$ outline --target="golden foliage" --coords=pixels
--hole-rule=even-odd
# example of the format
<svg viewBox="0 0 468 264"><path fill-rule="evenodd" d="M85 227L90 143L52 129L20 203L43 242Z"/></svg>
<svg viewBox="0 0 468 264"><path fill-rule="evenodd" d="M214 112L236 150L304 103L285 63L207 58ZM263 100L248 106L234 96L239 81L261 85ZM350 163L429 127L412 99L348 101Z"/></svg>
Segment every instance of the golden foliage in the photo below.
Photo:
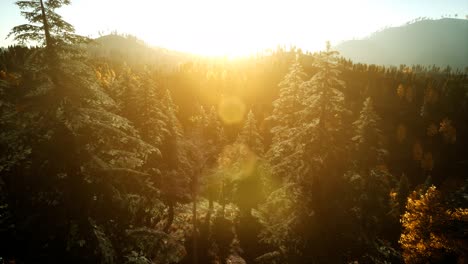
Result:
<svg viewBox="0 0 468 264"><path fill-rule="evenodd" d="M7 76L6 72L2 70L0 72L0 79L5 80Z"/></svg>
<svg viewBox="0 0 468 264"><path fill-rule="evenodd" d="M453 211L447 210L446 214L450 215L451 218L457 220L468 221L468 208L457 208Z"/></svg>
<svg viewBox="0 0 468 264"><path fill-rule="evenodd" d="M111 83L115 81L115 76L116 78L115 72L111 69L109 67L105 66L104 68L100 67L99 67L96 69L95 70L96 77L98 80L101 86L105 88L108 88ZM132 80L135 80L135 77L132 76Z"/></svg>
<svg viewBox="0 0 468 264"><path fill-rule="evenodd" d="M418 142L417 142L413 144L413 159L417 161L421 161L423 156L423 149L420 143Z"/></svg>
<svg viewBox="0 0 468 264"><path fill-rule="evenodd" d="M407 130L405 125L403 124L399 124L397 128L396 135L397 141L400 143L404 141L407 135Z"/></svg>
<svg viewBox="0 0 468 264"><path fill-rule="evenodd" d="M434 163L433 159L432 154L431 152L426 152L428 153L424 153L423 159L421 161L421 167L426 171L431 171L433 169Z"/></svg>
<svg viewBox="0 0 468 264"><path fill-rule="evenodd" d="M453 126L451 120L450 120L447 118L445 118L440 124L439 132L442 134L445 141L445 142L450 143L452 144L456 142L456 130Z"/></svg>
<svg viewBox="0 0 468 264"><path fill-rule="evenodd" d="M455 230L450 232L456 232L456 221L468 222L468 209L462 208L458 208L452 211L445 209L441 201L441 196L434 186L430 186L424 195L413 192L407 200L406 211L400 220L403 226L403 230L399 242L402 246L405 263L430 263L442 257L445 252L463 251L463 243L458 243L457 238L452 238L450 233L446 230ZM455 229L450 228L455 226Z"/></svg>
<svg viewBox="0 0 468 264"><path fill-rule="evenodd" d="M95 70L96 78L99 80L101 80L102 76L100 72L97 70Z"/></svg>

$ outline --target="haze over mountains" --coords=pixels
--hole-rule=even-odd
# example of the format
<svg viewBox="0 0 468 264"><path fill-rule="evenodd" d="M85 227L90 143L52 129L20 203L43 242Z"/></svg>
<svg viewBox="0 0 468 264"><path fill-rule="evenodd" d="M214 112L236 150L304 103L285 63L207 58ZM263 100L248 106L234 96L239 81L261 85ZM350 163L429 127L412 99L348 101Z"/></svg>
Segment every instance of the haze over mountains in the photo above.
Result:
<svg viewBox="0 0 468 264"><path fill-rule="evenodd" d="M443 67L449 65L454 68L458 68L463 69L468 66L468 19L461 19L446 18L437 20L423 20L397 27L388 28L379 32L374 33L365 39L345 41L335 47L343 56L350 59L355 62L383 65L393 65L397 66L402 64L411 65L415 64L428 65L435 65Z"/></svg>
<svg viewBox="0 0 468 264"><path fill-rule="evenodd" d="M445 67L449 65L453 68L463 69L468 66L468 19L461 19L446 18L437 20L422 20L397 27L388 28L372 34L364 39L345 41L334 47L343 57L348 58L355 62L390 66L391 65L398 66L403 64L410 65L419 65ZM130 64L151 64L171 68L180 64L195 59L196 55L147 45L134 37L126 37L114 34L101 37L95 40L98 44L90 48L92 55L120 58Z"/></svg>
<svg viewBox="0 0 468 264"><path fill-rule="evenodd" d="M154 47L150 46L133 36L124 36L116 34L110 34L95 39L95 43L91 44L88 49L91 55L98 57L106 57L110 59L116 59L133 65L138 64L142 64L155 65L159 67L171 68L181 63L188 61L193 58L193 55L181 52L158 47Z"/></svg>

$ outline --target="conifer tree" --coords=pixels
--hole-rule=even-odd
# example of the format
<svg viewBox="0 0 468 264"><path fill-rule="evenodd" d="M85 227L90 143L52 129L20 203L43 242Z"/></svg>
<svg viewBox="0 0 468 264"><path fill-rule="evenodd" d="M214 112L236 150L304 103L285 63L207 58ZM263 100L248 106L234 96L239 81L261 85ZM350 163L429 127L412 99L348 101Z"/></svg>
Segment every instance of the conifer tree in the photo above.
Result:
<svg viewBox="0 0 468 264"><path fill-rule="evenodd" d="M146 228L155 224L152 220L142 225L140 212L153 214L150 219L158 220L158 212L162 205L157 196L157 192L148 181L150 176L141 170L148 154L158 151L155 147L143 141L136 130L127 119L115 113L116 103L99 87L93 71L83 60L68 56L68 48L82 38L71 33L71 28L53 10L70 1L50 1L44 3L40 1L19 1L18 5L23 8L33 8L32 12L23 13L30 22L40 25L24 25L14 28L13 32L19 41L38 41L45 44L46 55L24 67L22 87L25 93L6 96L6 111L2 111L1 121L11 129L0 136L0 144L12 153L5 159L1 158L2 181L17 182L20 176L24 183L5 190L10 200L20 199L20 207L11 207L10 212L15 216L17 229L13 235L28 235L32 240L22 257L27 262L65 262L69 263L90 262L100 262L104 263L121 262L142 244L120 244L123 237L150 236L154 242L169 238L165 235ZM35 225L28 225L32 222L42 226L49 226L50 229L38 230ZM17 111L14 106L19 103L26 106L23 111ZM1 82L2 90L12 91L7 83ZM154 251L154 246L149 254L141 257L150 258ZM16 197L17 193L28 193L28 196ZM173 247L159 251L169 253Z"/></svg>
<svg viewBox="0 0 468 264"><path fill-rule="evenodd" d="M176 115L177 113L177 108L172 99L170 91L166 90L162 103L165 118L166 128L162 133L163 141L161 146L161 150L163 159L161 183L161 188L168 207L168 220L164 228L167 232L173 221L174 217L174 208L177 202L188 202L189 184L189 180L190 170L185 151L182 127Z"/></svg>
<svg viewBox="0 0 468 264"><path fill-rule="evenodd" d="M123 67L122 71L117 77L115 84L109 89L109 93L117 103L119 107L119 114L126 118L138 126L139 122L138 118L141 113L141 109L144 98L142 96L142 87L141 80L136 72L133 72L129 66L125 64Z"/></svg>
<svg viewBox="0 0 468 264"><path fill-rule="evenodd" d="M245 144L252 151L257 155L261 156L264 152L263 147L263 139L258 130L257 126L257 122L254 115L252 111L250 110L247 116L247 118L242 129L237 138L236 142L238 143Z"/></svg>
<svg viewBox="0 0 468 264"><path fill-rule="evenodd" d="M156 78L150 69L145 69L142 75L142 84L139 93L139 97L141 98L138 103L138 119L136 123L137 126L141 132L141 135L144 140L157 147L161 145L166 128L168 116L164 112L163 105L160 98L164 98L163 90L159 86Z"/></svg>
<svg viewBox="0 0 468 264"><path fill-rule="evenodd" d="M371 98L367 98L364 103L358 119L353 124L355 130L353 140L355 145L351 152L352 161L350 169L345 175L349 185L346 189L348 196L347 200L343 200L343 204L346 204L348 208L350 219L356 227L348 239L352 241L353 239L357 240L355 249L349 252L358 260L364 256L372 259L379 255L379 249L382 245L377 243L385 228L381 227L386 223L391 224L393 220L389 218L390 204L388 193L390 192L391 182L391 175L377 166L383 164L385 154L387 153L383 145L383 140L381 131L379 127L380 119L376 112L374 111Z"/></svg>
<svg viewBox="0 0 468 264"><path fill-rule="evenodd" d="M289 71L279 84L279 98L273 102L273 110L272 114L268 119L272 124L272 142L269 150L267 154L267 158L272 166L272 172L275 178L286 178L291 169L299 165L294 161L298 161L291 154L296 152L296 147L291 140L293 134L297 131L299 124L299 119L300 111L304 109L303 101L304 97L303 82L306 75L299 61L299 57L296 57L296 61L290 66Z"/></svg>
<svg viewBox="0 0 468 264"><path fill-rule="evenodd" d="M252 111L249 111L247 118L242 129L239 134L235 143L233 146L234 150L231 154L231 157L235 173L237 176L234 182L235 186L234 199L239 207L242 214L246 215L250 215L251 209L257 206L263 197L262 175L263 143L263 139L257 128L257 122Z"/></svg>
<svg viewBox="0 0 468 264"><path fill-rule="evenodd" d="M88 42L88 38L75 34L75 30L73 26L64 20L55 10L65 5L69 5L72 1L68 0L27 0L25 1L17 1L16 4L22 10L22 14L29 23L20 25L14 27L7 37L14 35L14 39L21 44L25 44L30 41L38 43L45 48L46 54L45 60L49 67L57 63L57 53L65 51L69 52L74 49L73 45Z"/></svg>
<svg viewBox="0 0 468 264"><path fill-rule="evenodd" d="M324 261L324 256L334 256L325 251L332 248L332 244L339 248L342 242L339 238L342 231L333 224L333 219L339 219L343 217L343 205L334 193L343 191L343 177L345 166L346 151L349 146L345 130L344 118L347 112L344 103L344 83L340 78L337 62L337 52L329 49L331 45L327 44L327 50L316 56L314 66L318 68L318 72L308 81L304 83L301 104L304 108L297 112L297 122L291 133L289 143L294 151L283 157L284 166L288 176L283 187L273 192L264 208L268 208L268 204L282 203L291 214L291 218L266 218L269 224L278 227L266 233L265 240L276 243L283 241L283 243L277 244L291 260L300 263L301 258L303 262ZM279 164L272 164L274 168Z"/></svg>
<svg viewBox="0 0 468 264"><path fill-rule="evenodd" d="M379 127L380 118L375 111L372 104L373 104L372 100L369 96L365 101L358 120L356 120L353 124L355 131L355 136L352 138L356 145L357 153L357 156L365 163L360 165L376 166L378 162L382 162L387 150L383 149L382 133Z"/></svg>
<svg viewBox="0 0 468 264"><path fill-rule="evenodd" d="M222 149L222 148L226 143L226 139L223 127L219 117L218 112L215 107L216 106L212 106L207 116L207 125L205 129L205 134L209 144L211 143L214 147L214 155L219 154Z"/></svg>
<svg viewBox="0 0 468 264"><path fill-rule="evenodd" d="M273 124L272 132L274 136L274 142L283 140L288 137L289 132L288 130L296 126L298 121L298 113L303 107L303 96L304 94L303 85L306 74L303 69L298 57L297 56L295 62L290 66L289 71L279 84L279 98L273 102L273 110L272 115L268 118Z"/></svg>

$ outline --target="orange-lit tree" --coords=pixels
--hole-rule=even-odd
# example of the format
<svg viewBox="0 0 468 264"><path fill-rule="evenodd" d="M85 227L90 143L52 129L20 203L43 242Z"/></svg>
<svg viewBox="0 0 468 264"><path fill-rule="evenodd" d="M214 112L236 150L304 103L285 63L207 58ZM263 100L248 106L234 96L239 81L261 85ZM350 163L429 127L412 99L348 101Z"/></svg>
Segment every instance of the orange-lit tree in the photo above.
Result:
<svg viewBox="0 0 468 264"><path fill-rule="evenodd" d="M458 263L466 260L466 254L468 247L465 236L468 219L468 210L465 208L448 208L441 194L434 185L432 186L424 193L413 192L408 199L405 213L401 219L403 230L399 241L403 249L403 256L406 263Z"/></svg>

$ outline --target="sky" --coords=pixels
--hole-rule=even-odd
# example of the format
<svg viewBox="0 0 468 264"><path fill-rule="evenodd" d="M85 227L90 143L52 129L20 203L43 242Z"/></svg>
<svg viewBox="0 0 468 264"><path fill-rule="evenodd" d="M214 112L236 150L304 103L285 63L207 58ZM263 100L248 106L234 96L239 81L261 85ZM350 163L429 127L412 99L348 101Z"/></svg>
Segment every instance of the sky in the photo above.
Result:
<svg viewBox="0 0 468 264"><path fill-rule="evenodd" d="M365 37L385 27L402 25L409 21L419 17L440 18L448 15L452 17L456 14L465 20L468 13L468 1L463 0L298 0L125 0L72 0L72 4L57 11L75 27L78 34L94 37L99 36L99 32L108 33L112 31L134 35L151 45L176 50L206 55L245 55L281 45L288 46L294 45L304 50L315 51L325 47L325 41L330 40L333 46L345 40ZM25 23L14 0L0 0L0 46L6 46L13 43L12 38L4 39L13 26Z"/></svg>

